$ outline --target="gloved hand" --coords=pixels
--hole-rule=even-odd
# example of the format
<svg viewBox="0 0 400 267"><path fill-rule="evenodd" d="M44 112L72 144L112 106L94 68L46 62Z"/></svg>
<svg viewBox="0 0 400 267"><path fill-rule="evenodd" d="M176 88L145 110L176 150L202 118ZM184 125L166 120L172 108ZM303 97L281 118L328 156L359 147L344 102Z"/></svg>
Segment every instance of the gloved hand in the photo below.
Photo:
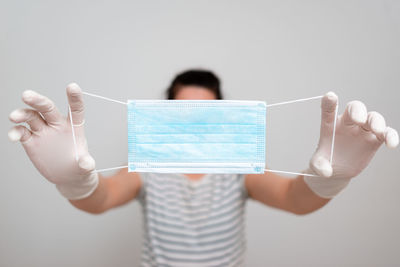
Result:
<svg viewBox="0 0 400 267"><path fill-rule="evenodd" d="M351 179L359 174L368 165L378 148L384 143L390 148L396 147L399 143L399 137L397 131L391 128L386 126L384 117L379 113L372 111L367 113L367 109L363 103L359 101L353 101L348 103L343 114L337 117L337 121L334 148L334 153L332 167L330 164L330 158L333 126L335 114L335 110L338 100L337 96L333 93L329 91L322 99L321 105L322 113L319 144L310 162L310 168L306 171L319 176L317 177L304 177L304 180L311 190L318 195L324 198L331 198L340 192L348 184Z"/></svg>
<svg viewBox="0 0 400 267"><path fill-rule="evenodd" d="M96 188L98 184L98 174L92 171L95 169L95 162L88 152L87 143L84 132L84 106L82 98L82 92L78 85L73 83L67 86L67 93L74 126L77 145L77 158L75 154L70 117L65 117L61 115L52 101L46 97L39 94L33 91L25 91L22 96L22 100L34 109L18 109L12 112L9 117L11 121L18 124L26 122L30 129L22 125L15 126L7 133L11 141L21 141L21 142L28 156L36 168L46 179L55 184L57 188L63 196L69 199L80 199L89 196Z"/></svg>

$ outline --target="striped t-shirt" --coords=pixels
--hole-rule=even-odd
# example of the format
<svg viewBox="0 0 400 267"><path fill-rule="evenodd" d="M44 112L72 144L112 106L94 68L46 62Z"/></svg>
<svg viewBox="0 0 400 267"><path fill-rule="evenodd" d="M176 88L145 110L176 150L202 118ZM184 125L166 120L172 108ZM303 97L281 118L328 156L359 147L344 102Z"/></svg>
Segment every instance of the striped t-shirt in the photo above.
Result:
<svg viewBox="0 0 400 267"><path fill-rule="evenodd" d="M142 187L138 197L143 209L144 227L144 233L141 266L243 266L246 245L245 232L245 206L247 194L244 184L244 175L234 174L207 174L198 181L192 181L182 174L167 174L141 173Z"/></svg>

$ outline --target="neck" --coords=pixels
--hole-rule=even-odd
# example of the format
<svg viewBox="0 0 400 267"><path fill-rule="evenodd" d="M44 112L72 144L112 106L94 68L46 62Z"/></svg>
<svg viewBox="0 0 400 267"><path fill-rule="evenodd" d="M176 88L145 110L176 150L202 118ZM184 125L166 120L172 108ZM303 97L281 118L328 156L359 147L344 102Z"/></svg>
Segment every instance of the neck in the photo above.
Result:
<svg viewBox="0 0 400 267"><path fill-rule="evenodd" d="M197 174L185 174L185 175L189 180L193 180L194 181L202 179L205 174L199 174L195 173Z"/></svg>

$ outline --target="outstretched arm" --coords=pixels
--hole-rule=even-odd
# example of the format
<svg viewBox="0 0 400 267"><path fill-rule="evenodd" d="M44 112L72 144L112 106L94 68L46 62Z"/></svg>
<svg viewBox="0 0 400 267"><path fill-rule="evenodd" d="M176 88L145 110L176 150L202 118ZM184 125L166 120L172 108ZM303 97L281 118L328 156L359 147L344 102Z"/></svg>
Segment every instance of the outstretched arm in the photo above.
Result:
<svg viewBox="0 0 400 267"><path fill-rule="evenodd" d="M330 201L330 199L320 197L310 190L303 180L303 176L299 176L294 179L281 176L274 173L267 173L265 174L250 174L246 176L245 184L250 198L251 198L268 206L272 207L300 215L312 212L322 207Z"/></svg>
<svg viewBox="0 0 400 267"><path fill-rule="evenodd" d="M127 169L123 169L114 175L109 177L104 177L99 174L99 184L95 191L87 198L76 200L70 200L70 203L77 208L90 213L97 214L102 213L110 209L123 205L136 198L141 188L141 180L138 173L127 172Z"/></svg>
<svg viewBox="0 0 400 267"><path fill-rule="evenodd" d="M367 166L380 146L384 143L390 148L396 147L400 141L397 131L387 126L382 115L373 111L368 113L364 104L358 101L348 103L343 114L338 116L335 140L335 146L332 165L330 163L330 155L332 140L332 135L337 97L334 93L328 93L323 97L321 105L322 112L319 144L311 160L309 169L304 171L315 175L314 177L300 176L294 179L287 178L271 173L259 175L246 175L246 187L249 193L250 197L267 205L298 214L305 214L316 210L325 205L333 197L346 187L352 178L360 174Z"/></svg>

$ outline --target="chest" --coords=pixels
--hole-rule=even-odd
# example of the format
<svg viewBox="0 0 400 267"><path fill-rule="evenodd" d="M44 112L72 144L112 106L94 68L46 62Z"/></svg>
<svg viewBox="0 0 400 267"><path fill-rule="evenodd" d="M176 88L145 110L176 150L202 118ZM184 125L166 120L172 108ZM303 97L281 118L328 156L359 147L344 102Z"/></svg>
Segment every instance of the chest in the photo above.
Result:
<svg viewBox="0 0 400 267"><path fill-rule="evenodd" d="M147 180L145 202L144 208L148 223L154 224L162 224L168 226L172 226L197 232L212 225L218 224L222 225L228 221L233 222L243 216L244 202L242 190L239 182L234 178L217 178L194 184L177 179L151 179Z"/></svg>

